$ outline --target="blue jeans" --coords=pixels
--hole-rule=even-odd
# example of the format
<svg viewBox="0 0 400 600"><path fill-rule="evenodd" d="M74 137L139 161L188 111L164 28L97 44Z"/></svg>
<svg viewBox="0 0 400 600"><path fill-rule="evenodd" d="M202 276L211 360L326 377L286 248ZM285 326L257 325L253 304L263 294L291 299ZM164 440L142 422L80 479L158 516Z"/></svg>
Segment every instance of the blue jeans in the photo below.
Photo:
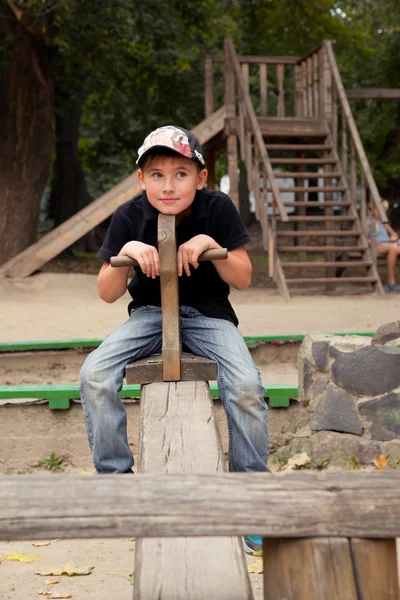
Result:
<svg viewBox="0 0 400 600"><path fill-rule="evenodd" d="M180 329L183 349L214 360L218 362L218 382L220 397L226 413L229 437L229 470L251 472L267 471L268 449L268 411L259 371L253 361L242 336L234 325L226 320L207 317L192 307L180 306ZM98 473L121 473L133 466L134 460L128 443L126 429L126 411L118 393L121 389L127 363L161 351L161 308L153 306L143 306L133 310L128 320L118 329L109 335L98 348L88 356L82 368L80 391L89 443L93 454L94 464Z"/></svg>

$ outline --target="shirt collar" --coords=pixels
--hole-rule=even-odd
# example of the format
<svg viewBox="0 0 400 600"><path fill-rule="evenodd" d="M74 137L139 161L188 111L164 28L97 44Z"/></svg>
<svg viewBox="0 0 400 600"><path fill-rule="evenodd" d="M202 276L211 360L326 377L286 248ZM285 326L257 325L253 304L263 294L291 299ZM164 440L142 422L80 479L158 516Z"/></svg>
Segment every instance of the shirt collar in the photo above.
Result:
<svg viewBox="0 0 400 600"><path fill-rule="evenodd" d="M207 213L205 203L205 195L203 190L197 190L194 200L192 204L192 209L190 217L195 218L207 218ZM146 192L144 191L141 198L143 213L145 220L157 219L159 212L156 208L152 206L148 200Z"/></svg>

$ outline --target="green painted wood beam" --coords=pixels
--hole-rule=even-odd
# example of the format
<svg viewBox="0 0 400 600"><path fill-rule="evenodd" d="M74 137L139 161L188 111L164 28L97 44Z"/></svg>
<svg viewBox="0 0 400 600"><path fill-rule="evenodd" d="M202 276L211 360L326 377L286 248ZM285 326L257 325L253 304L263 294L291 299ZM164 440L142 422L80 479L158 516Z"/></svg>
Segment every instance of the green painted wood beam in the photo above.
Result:
<svg viewBox="0 0 400 600"><path fill-rule="evenodd" d="M2 400L6 400L22 398L48 400L50 409L69 409L70 401L80 399L79 386L75 384L68 385L16 385L0 386L0 406ZM288 407L290 398L298 398L298 388L294 386L282 384L270 384L265 387L265 397L269 398L270 406L277 407ZM131 384L123 387L119 395L123 398L136 398L140 396L140 385L136 384ZM219 398L219 393L218 388L216 384L211 384L210 389L212 397Z"/></svg>
<svg viewBox="0 0 400 600"><path fill-rule="evenodd" d="M29 341L25 342L10 342L0 343L0 352L9 352L41 350L56 350L76 348L96 348L102 343L103 339L72 339L70 340ZM288 342L302 341L306 334L286 334L284 335L268 335L244 336L245 342L249 348L255 347L259 343ZM340 336L353 335L370 337L374 336L374 332L343 332L339 333L333 333L333 335Z"/></svg>

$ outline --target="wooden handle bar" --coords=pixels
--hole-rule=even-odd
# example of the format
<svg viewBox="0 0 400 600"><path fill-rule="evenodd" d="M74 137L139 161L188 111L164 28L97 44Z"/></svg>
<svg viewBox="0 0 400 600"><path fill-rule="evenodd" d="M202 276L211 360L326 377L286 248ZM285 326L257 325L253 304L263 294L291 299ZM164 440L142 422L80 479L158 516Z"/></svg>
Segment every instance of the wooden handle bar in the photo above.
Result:
<svg viewBox="0 0 400 600"><path fill-rule="evenodd" d="M228 256L228 251L225 247L220 249L214 249L208 250L204 252L199 256L198 260L201 262L211 260L217 260L226 259ZM137 261L127 256L113 256L110 261L112 267L138 266Z"/></svg>

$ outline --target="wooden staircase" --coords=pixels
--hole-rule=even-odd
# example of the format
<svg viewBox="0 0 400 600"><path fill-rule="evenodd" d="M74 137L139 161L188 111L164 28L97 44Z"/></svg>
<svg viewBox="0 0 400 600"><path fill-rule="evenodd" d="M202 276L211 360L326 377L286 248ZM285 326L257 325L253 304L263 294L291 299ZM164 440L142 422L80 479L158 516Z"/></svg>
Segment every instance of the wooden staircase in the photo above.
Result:
<svg viewBox="0 0 400 600"><path fill-rule="evenodd" d="M286 133L284 137L284 143L280 143L280 136L265 135L266 146L277 182L286 180L285 184L278 186L288 218L287 224L283 224L280 214L272 215L272 219L276 219L277 252L279 256L287 284L290 288L304 286L327 284L326 290L332 289L332 284L347 284L370 287L379 286L380 280L357 212L353 206L347 181L327 124L324 123L326 132L316 141L316 137L300 133L301 126L297 125L296 132L290 136ZM293 195L294 200L284 200L289 195Z"/></svg>
<svg viewBox="0 0 400 600"><path fill-rule="evenodd" d="M376 208L382 221L388 222L343 86L330 41L325 41L303 57L237 57L232 40L225 40L225 55L207 58L205 68L205 98L206 116L213 111L213 92L212 63L224 61L226 123L224 143L227 147L231 198L239 209L238 163L240 158L246 165L248 189L255 195L256 215L262 230L264 247L268 254L268 272L284 298L289 299L291 291L313 288L319 292L339 290L373 290L382 295L384 291L378 272L375 240L369 245L366 237L368 204ZM267 78L267 68L277 72ZM259 68L259 80L254 74L254 67ZM277 113L271 117L271 110Z"/></svg>

